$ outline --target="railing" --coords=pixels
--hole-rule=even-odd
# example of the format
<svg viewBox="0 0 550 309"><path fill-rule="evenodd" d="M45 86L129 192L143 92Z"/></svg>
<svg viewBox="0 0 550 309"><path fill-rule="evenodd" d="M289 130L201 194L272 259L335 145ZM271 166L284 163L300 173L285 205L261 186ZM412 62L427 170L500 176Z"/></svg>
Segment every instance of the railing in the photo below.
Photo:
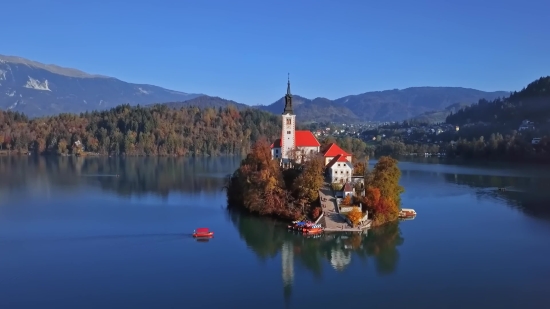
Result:
<svg viewBox="0 0 550 309"><path fill-rule="evenodd" d="M314 223L314 224L318 224L318 223L321 219L321 217L322 219L324 215L324 211L323 213L322 211L320 215Z"/></svg>

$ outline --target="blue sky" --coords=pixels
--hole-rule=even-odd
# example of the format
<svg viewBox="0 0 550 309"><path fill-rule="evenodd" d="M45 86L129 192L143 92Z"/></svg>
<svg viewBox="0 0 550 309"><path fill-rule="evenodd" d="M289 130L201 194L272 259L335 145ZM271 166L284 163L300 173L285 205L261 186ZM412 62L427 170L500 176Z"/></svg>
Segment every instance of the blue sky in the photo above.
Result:
<svg viewBox="0 0 550 309"><path fill-rule="evenodd" d="M457 86L488 90L519 90L538 77L550 75L550 44L549 23L550 1L544 0L463 0L459 1L391 0L380 1L356 0L224 0L134 1L12 0L2 4L3 27L0 54L15 55L42 62L77 68L87 72L111 76L130 82L152 84L176 90L214 95L249 104L269 104L284 95L288 71L291 78L293 93L311 98L320 97L334 98L371 91L418 86Z"/></svg>

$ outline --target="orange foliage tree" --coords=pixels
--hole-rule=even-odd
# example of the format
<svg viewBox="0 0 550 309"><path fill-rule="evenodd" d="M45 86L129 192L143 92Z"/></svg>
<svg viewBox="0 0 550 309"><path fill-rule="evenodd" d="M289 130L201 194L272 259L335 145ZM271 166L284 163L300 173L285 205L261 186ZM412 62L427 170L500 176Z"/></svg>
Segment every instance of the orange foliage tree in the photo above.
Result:
<svg viewBox="0 0 550 309"><path fill-rule="evenodd" d="M357 225L361 220L363 218L363 214L359 207L353 207L351 211L346 214L347 217L353 225Z"/></svg>
<svg viewBox="0 0 550 309"><path fill-rule="evenodd" d="M263 215L276 215L281 217L295 219L298 215L296 209L292 209L292 203L290 203L290 195L285 189L281 170L277 164L271 157L271 152L270 145L265 139L261 139L253 145L252 150L245 159L241 162L241 166L235 172L228 180L226 187L229 207L236 206L240 206L251 212Z"/></svg>
<svg viewBox="0 0 550 309"><path fill-rule="evenodd" d="M381 157L372 172L366 178L367 190L363 201L367 210L372 212L375 224L379 225L389 221L395 221L398 217L400 202L400 195L404 190L399 184L401 173L397 165L398 161L390 157Z"/></svg>
<svg viewBox="0 0 550 309"><path fill-rule="evenodd" d="M352 205L352 197L350 195L346 195L342 201L341 204L344 205Z"/></svg>

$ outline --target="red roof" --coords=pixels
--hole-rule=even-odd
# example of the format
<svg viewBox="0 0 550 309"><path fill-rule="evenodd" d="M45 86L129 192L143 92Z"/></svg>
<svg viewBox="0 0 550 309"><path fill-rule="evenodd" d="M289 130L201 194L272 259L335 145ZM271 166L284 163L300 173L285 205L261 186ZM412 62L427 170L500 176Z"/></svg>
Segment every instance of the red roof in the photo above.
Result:
<svg viewBox="0 0 550 309"><path fill-rule="evenodd" d="M321 145L311 131L295 131L295 139L296 147L318 147Z"/></svg>
<svg viewBox="0 0 550 309"><path fill-rule="evenodd" d="M311 131L295 131L295 146L298 147L318 147L321 145ZM271 146L271 148L281 148L281 139L276 139Z"/></svg>
<svg viewBox="0 0 550 309"><path fill-rule="evenodd" d="M346 182L346 183L343 187L343 191L346 192L352 192L353 190L353 189L352 185L348 182Z"/></svg>
<svg viewBox="0 0 550 309"><path fill-rule="evenodd" d="M281 148L281 139L276 139L273 143L272 145L271 143L271 148Z"/></svg>
<svg viewBox="0 0 550 309"><path fill-rule="evenodd" d="M328 163L326 167L327 169L332 167L336 162L345 162L343 163L349 162L346 157L346 156L342 154L338 154Z"/></svg>
<svg viewBox="0 0 550 309"><path fill-rule="evenodd" d="M341 154L345 156L349 156L351 154L349 154L342 149L336 144L334 143L332 143L328 145L327 149L324 153L323 156L326 157L336 157L336 156Z"/></svg>

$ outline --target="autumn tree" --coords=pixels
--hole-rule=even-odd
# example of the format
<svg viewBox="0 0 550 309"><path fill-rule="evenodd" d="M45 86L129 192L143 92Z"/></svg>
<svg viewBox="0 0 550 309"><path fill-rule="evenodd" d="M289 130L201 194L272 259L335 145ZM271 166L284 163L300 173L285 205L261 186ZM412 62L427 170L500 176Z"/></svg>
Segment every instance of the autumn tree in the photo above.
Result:
<svg viewBox="0 0 550 309"><path fill-rule="evenodd" d="M58 149L57 147L58 154L66 154L68 150L67 147L67 143L65 139L60 139L58 143Z"/></svg>
<svg viewBox="0 0 550 309"><path fill-rule="evenodd" d="M362 161L356 161L354 164L354 171L353 169L354 176L364 176L367 170L367 166L368 162Z"/></svg>
<svg viewBox="0 0 550 309"><path fill-rule="evenodd" d="M272 160L270 145L264 138L254 144L251 151L246 158L242 161L240 166L228 180L228 184L226 185L229 207L240 206L251 212L263 215L276 215L281 217L294 218L296 215L296 210L291 208L290 195L285 189L282 173L276 161Z"/></svg>
<svg viewBox="0 0 550 309"><path fill-rule="evenodd" d="M351 211L349 211L346 215L349 220L352 224L354 226L358 224L360 224L359 223L363 217L363 214L360 208L358 207L353 207Z"/></svg>
<svg viewBox="0 0 550 309"><path fill-rule="evenodd" d="M368 188L379 188L381 197L393 200L397 206L400 206L401 202L400 194L404 192L404 188L398 184L401 176L401 172L397 165L398 161L388 156L384 156L380 157L373 170L370 174L365 177L365 186Z"/></svg>
<svg viewBox="0 0 550 309"><path fill-rule="evenodd" d="M352 205L352 197L350 195L346 195L343 199L341 203L343 205Z"/></svg>
<svg viewBox="0 0 550 309"><path fill-rule="evenodd" d="M323 162L323 158L319 156L310 156L307 160L303 165L302 170L298 177L296 179L293 184L293 188L297 194L297 197L304 200L308 203L312 203L318 200L319 196L319 192L324 182L323 174L322 174L324 166Z"/></svg>
<svg viewBox="0 0 550 309"><path fill-rule="evenodd" d="M381 157L375 166L372 172L367 173L365 177L366 191L363 200L366 210L372 213L373 218L376 225L380 225L390 221L395 221L398 217L400 202L400 194L405 190L399 184L401 173L397 165L398 161L390 157Z"/></svg>

